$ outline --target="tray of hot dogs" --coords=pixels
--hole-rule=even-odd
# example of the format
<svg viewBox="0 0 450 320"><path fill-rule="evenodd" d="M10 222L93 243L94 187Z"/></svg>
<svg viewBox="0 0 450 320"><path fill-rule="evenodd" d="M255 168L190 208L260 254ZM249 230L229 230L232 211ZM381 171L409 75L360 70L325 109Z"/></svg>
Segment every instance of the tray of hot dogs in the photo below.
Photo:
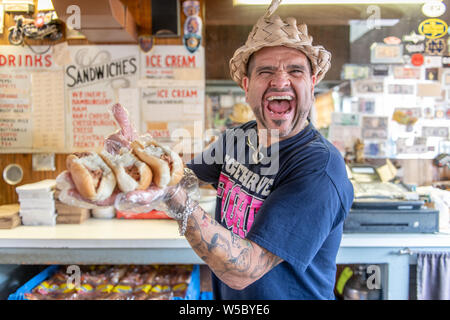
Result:
<svg viewBox="0 0 450 320"><path fill-rule="evenodd" d="M47 268L31 279L14 293L9 296L7 300L200 300L200 273L198 265L99 265L65 266L54 265Z"/></svg>

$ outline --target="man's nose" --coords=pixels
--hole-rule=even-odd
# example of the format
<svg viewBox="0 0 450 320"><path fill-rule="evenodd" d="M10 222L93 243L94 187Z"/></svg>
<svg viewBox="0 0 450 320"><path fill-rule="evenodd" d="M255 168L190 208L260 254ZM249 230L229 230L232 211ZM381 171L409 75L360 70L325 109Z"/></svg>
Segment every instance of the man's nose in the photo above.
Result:
<svg viewBox="0 0 450 320"><path fill-rule="evenodd" d="M277 88L282 88L289 87L291 84L289 77L289 76L286 72L282 71L279 71L275 72L271 81L271 86Z"/></svg>

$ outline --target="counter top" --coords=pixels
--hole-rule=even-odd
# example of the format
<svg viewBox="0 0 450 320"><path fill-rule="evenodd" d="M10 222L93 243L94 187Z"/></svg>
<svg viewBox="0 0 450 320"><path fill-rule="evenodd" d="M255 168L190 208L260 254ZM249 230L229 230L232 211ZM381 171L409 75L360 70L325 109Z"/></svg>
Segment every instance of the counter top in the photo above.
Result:
<svg viewBox="0 0 450 320"><path fill-rule="evenodd" d="M13 229L0 230L0 247L5 248L181 248L191 248L184 237L179 236L177 223L172 220L153 220L97 219L91 218L80 224L58 224L54 226L20 226ZM450 233L425 234L363 233L344 233L340 247L450 247Z"/></svg>

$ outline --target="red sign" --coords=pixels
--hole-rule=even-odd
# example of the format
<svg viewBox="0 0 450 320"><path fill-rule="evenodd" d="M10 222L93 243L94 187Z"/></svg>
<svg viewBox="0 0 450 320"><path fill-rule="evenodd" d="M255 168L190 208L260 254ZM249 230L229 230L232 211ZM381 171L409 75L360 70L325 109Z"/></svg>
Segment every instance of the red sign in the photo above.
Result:
<svg viewBox="0 0 450 320"><path fill-rule="evenodd" d="M424 58L422 54L416 53L411 56L411 63L415 66L419 66L423 65L424 61Z"/></svg>

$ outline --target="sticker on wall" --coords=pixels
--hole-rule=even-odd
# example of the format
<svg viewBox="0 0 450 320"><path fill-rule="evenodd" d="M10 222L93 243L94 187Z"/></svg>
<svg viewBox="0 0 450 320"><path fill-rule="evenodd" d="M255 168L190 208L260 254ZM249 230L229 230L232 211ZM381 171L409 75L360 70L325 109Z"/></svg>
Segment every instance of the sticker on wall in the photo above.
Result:
<svg viewBox="0 0 450 320"><path fill-rule="evenodd" d="M446 42L442 39L428 39L427 41L426 39L426 44L425 53L431 55L444 55L446 52L447 47Z"/></svg>
<svg viewBox="0 0 450 320"><path fill-rule="evenodd" d="M373 43L370 48L371 54L370 59L371 63L403 63L403 45L393 45L382 43Z"/></svg>
<svg viewBox="0 0 450 320"><path fill-rule="evenodd" d="M415 31L412 31L410 34L406 35L403 36L402 39L404 42L412 42L415 44L416 44L421 41L425 40L425 35L423 35L415 33Z"/></svg>
<svg viewBox="0 0 450 320"><path fill-rule="evenodd" d="M419 66L423 65L424 61L424 56L422 54L416 53L411 56L411 64L415 66Z"/></svg>
<svg viewBox="0 0 450 320"><path fill-rule="evenodd" d="M446 68L450 68L450 56L443 56L442 59L442 67Z"/></svg>
<svg viewBox="0 0 450 320"><path fill-rule="evenodd" d="M383 41L386 45L387 44L397 45L401 43L401 39L397 38L399 37L391 36L389 36L385 38L384 37Z"/></svg>
<svg viewBox="0 0 450 320"><path fill-rule="evenodd" d="M138 41L140 50L144 53L148 53L149 52L153 49L154 43L154 37L151 35L142 35L138 37Z"/></svg>
<svg viewBox="0 0 450 320"><path fill-rule="evenodd" d="M422 7L422 13L426 16L431 18L435 18L440 16L444 14L446 10L446 6L445 5L442 1L434 0L428 0Z"/></svg>
<svg viewBox="0 0 450 320"><path fill-rule="evenodd" d="M184 34L192 34L192 33L201 35L202 25L202 20L197 16L188 16L185 22L184 29Z"/></svg>
<svg viewBox="0 0 450 320"><path fill-rule="evenodd" d="M424 56L424 66L427 67L438 67L438 68L442 67L442 57L440 56Z"/></svg>
<svg viewBox="0 0 450 320"><path fill-rule="evenodd" d="M428 80L436 81L439 80L439 68L427 68L425 71L425 79Z"/></svg>
<svg viewBox="0 0 450 320"><path fill-rule="evenodd" d="M425 44L423 43L419 43L421 44L407 44L406 43L405 48L408 53L423 53L425 50Z"/></svg>
<svg viewBox="0 0 450 320"><path fill-rule="evenodd" d="M425 20L419 25L418 30L420 34L425 35L426 38L431 39L435 39L443 37L447 33L448 27L447 23L440 19L431 18L433 19L429 19Z"/></svg>
<svg viewBox="0 0 450 320"><path fill-rule="evenodd" d="M200 2L198 1L184 1L182 5L183 7L183 11L186 16L194 16L199 15L200 9Z"/></svg>
<svg viewBox="0 0 450 320"><path fill-rule="evenodd" d="M202 20L199 15L200 11L200 1L184 1L182 5L183 5L183 11L187 18L184 25L184 31L183 42L186 48L190 53L194 53L199 47L201 43L202 37Z"/></svg>
<svg viewBox="0 0 450 320"><path fill-rule="evenodd" d="M185 34L183 38L184 44L187 49L190 53L194 53L199 47L201 43L201 36L200 36L196 34Z"/></svg>

